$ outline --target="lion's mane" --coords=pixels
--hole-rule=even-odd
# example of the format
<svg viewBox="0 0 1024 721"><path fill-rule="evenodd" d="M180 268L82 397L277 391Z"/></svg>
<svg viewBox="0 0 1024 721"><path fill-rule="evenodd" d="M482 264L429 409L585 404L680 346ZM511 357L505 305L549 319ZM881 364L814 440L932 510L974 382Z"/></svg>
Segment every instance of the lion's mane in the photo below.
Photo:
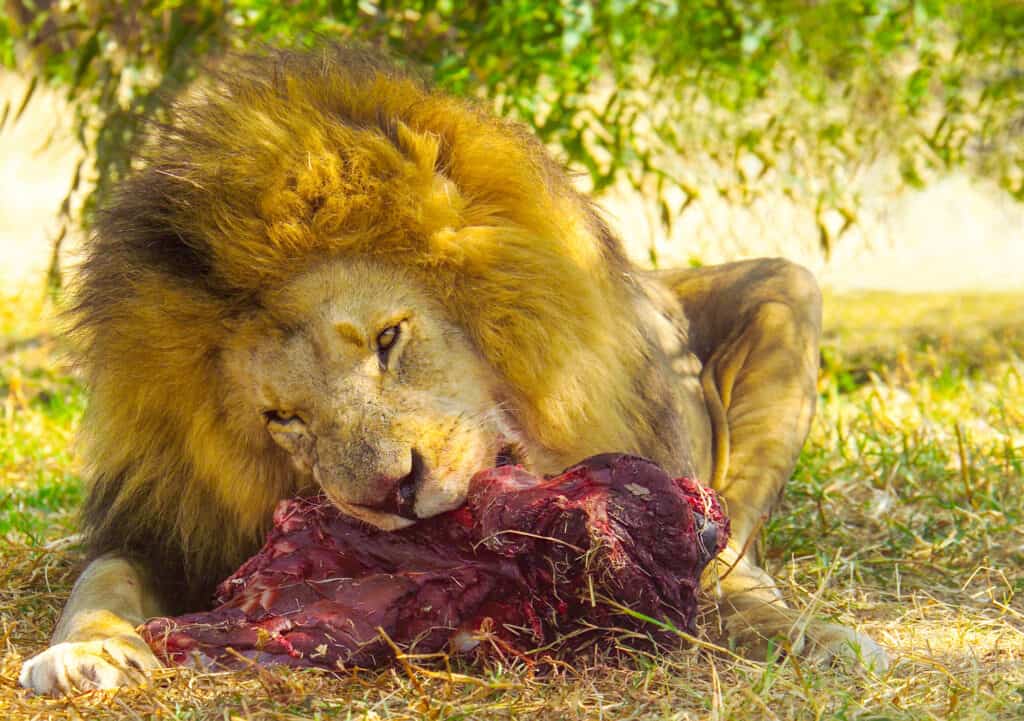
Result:
<svg viewBox="0 0 1024 721"><path fill-rule="evenodd" d="M210 584L230 571L258 541L276 500L292 491L290 474L236 434L224 397L219 351L237 316L259 310L263 295L327 258L367 256L408 269L433 293L503 379L524 430L546 447L571 450L585 432L621 446L655 431L638 408L637 370L646 354L635 278L614 236L530 132L426 86L381 59L358 50L330 47L310 53L271 51L230 59L174 105L169 120L153 131L142 161L100 216L76 282L71 313L79 356L91 392L81 447L92 487L83 518L93 554L116 550L144 558L162 579L187 579L164 593L181 608L206 602Z"/></svg>

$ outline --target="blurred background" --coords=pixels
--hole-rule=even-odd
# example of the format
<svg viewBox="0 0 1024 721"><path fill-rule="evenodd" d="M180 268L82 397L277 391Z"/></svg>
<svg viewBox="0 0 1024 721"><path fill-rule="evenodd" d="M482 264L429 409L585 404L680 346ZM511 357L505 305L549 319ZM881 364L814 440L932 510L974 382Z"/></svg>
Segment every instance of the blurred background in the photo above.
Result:
<svg viewBox="0 0 1024 721"><path fill-rule="evenodd" d="M297 0L126 0L8 0L0 26L0 168L0 281L8 292L23 285L57 284L98 201L130 167L144 121L158 118L177 92L226 50L263 44L312 45L319 36L385 47L438 85L529 124L577 173L580 187L596 194L639 263L658 266L707 263L756 255L784 255L808 264L831 289L1001 290L1024 287L1024 4L1011 0L969 2L942 0L708 0L633 2L622 0L377 1Z"/></svg>

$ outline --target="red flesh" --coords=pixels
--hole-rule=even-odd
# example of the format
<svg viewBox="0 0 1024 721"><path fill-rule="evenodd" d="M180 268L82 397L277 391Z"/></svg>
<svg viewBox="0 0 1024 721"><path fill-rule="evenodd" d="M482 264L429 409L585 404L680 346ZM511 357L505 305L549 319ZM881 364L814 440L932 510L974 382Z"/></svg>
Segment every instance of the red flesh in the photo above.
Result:
<svg viewBox="0 0 1024 721"><path fill-rule="evenodd" d="M636 629L657 643L678 643L678 636L615 609L605 599L692 632L701 570L725 544L729 526L715 495L690 479L672 479L653 463L633 456L610 454L592 457L549 480L538 479L516 465L480 471L472 479L466 506L397 532L382 532L341 514L322 497L281 501L274 514L274 526L264 547L219 586L214 611L151 620L142 627L143 636L165 662L237 667L244 663L235 654L259 662L333 669L381 666L394 657L381 631L401 648L418 654L465 648L464 640L485 630L504 647L526 652L587 626ZM600 631L571 635L571 650L600 640ZM456 649L448 643L459 633Z"/></svg>

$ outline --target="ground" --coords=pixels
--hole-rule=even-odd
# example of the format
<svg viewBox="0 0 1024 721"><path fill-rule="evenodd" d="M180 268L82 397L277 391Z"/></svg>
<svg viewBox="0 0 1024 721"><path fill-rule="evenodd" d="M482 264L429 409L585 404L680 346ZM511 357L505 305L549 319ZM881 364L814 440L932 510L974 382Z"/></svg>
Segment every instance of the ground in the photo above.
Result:
<svg viewBox="0 0 1024 721"><path fill-rule="evenodd" d="M71 538L83 490L73 456L73 437L86 397L74 374L62 361L56 326L36 293L0 303L0 536L0 718L316 719L320 718L543 719L1018 719L1024 713L1024 295L902 295L877 293L828 297L818 417L782 508L765 531L768 566L796 602L811 612L856 625L886 645L896 662L883 677L849 675L800 665L794 658L766 666L694 649L654 656L636 655L616 667L597 657L542 676L516 661L480 669L414 659L385 672L355 672L341 679L314 672L260 670L218 675L168 670L150 688L88 693L62 700L31 697L16 684L21 661L42 649L69 591L80 555Z"/></svg>

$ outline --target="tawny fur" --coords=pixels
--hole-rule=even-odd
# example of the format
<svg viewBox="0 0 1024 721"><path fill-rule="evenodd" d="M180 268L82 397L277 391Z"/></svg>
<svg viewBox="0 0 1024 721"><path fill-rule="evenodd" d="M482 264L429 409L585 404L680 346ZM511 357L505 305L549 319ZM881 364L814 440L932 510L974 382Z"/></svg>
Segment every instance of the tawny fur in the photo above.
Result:
<svg viewBox="0 0 1024 721"><path fill-rule="evenodd" d="M327 48L315 53L272 52L234 60L176 104L168 123L154 132L140 170L125 182L101 220L79 277L72 317L92 400L84 422L84 455L93 487L84 520L95 553L113 551L142 556L167 579L179 573L189 580L171 595L183 606L199 604L209 584L232 569L260 537L275 501L295 491L295 477L280 456L230 423L221 354L237 320L264 306L275 293L327 261L362 258L399 267L430 294L502 382L502 402L514 405L518 425L539 446L571 460L597 449L645 451L661 463L681 454L673 427L660 427L651 406L669 374L650 368L650 335L666 322L653 308L611 232L534 137L518 125L493 118L465 102L437 93L378 59L348 49ZM663 450L650 447L660 433L666 438Z"/></svg>

